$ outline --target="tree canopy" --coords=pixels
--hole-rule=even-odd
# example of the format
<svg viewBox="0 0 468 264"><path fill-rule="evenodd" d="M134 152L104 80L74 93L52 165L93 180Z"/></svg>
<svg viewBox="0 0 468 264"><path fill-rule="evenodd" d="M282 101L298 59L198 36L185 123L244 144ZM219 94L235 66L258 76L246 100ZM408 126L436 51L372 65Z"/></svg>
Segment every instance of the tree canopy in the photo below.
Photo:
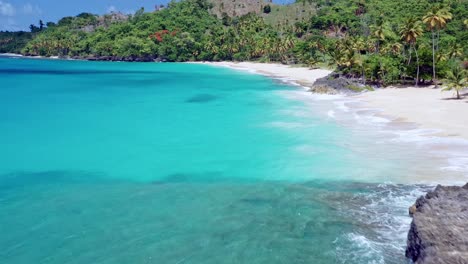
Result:
<svg viewBox="0 0 468 264"><path fill-rule="evenodd" d="M419 83L447 77L446 73L455 65L466 65L468 54L468 33L467 29L468 1L434 0L430 1L410 0L383 1L379 0L307 0L292 6L279 6L266 1L256 12L240 16L229 16L224 12L220 17L214 16L212 3L206 0L182 0L170 2L167 7L150 12L141 9L133 15L114 13L102 16L85 13L72 17L64 17L56 23L41 23L33 29L28 38L18 41L15 49L6 47L0 41L0 48L17 52L19 46L23 54L32 55L89 58L103 58L120 60L138 58L158 59L166 61L186 61L205 60L209 61L234 60L276 61L286 63L300 63L310 65L329 65L336 68L337 72L348 77L361 78L363 82L386 84L409 81ZM283 20L276 20L269 18L287 9L296 10ZM310 18L300 15L304 13L312 13ZM237 0L241 5L243 0Z"/></svg>

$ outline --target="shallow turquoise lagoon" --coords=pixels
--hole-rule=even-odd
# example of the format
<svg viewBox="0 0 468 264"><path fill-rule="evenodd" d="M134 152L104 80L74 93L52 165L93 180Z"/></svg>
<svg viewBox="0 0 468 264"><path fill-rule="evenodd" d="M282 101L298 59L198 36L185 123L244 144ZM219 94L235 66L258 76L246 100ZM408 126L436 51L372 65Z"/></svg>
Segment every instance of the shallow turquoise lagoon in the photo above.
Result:
<svg viewBox="0 0 468 264"><path fill-rule="evenodd" d="M407 207L426 187L399 183L403 173L413 161L401 156L390 158L398 149L377 155L368 135L362 135L320 114L320 104L306 103L291 96L300 89L263 76L197 64L140 64L0 58L0 263L313 263L405 263L404 253L405 237L409 222Z"/></svg>

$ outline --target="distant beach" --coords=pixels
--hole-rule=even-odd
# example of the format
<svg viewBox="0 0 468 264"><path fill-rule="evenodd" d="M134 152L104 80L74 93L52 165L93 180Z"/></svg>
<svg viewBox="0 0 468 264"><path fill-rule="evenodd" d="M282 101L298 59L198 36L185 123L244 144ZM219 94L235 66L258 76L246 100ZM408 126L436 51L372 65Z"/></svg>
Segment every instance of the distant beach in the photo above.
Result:
<svg viewBox="0 0 468 264"><path fill-rule="evenodd" d="M28 56L20 54L12 53L0 53L0 57L20 58L37 59L53 59L70 60L74 60L70 58L61 58L58 56Z"/></svg>
<svg viewBox="0 0 468 264"><path fill-rule="evenodd" d="M464 122L461 113L468 113L468 99L454 100L453 92L442 92L440 88L435 89L431 86L418 88L414 87L398 88L392 87L377 89L373 92L367 92L352 97L362 101L364 107L374 108L382 110L383 115L405 122L417 123L421 128L437 130L436 136L460 137L468 140L468 122ZM238 62L206 62L205 64L228 67L236 69L254 72L278 78L283 78L307 87L311 87L316 80L328 75L333 71L324 69L310 69L306 67L299 67L270 63Z"/></svg>
<svg viewBox="0 0 468 264"><path fill-rule="evenodd" d="M307 87L311 87L316 80L320 78L324 77L332 73L332 70L322 69L312 69L305 67L298 67L285 65L274 63L266 63L244 62L194 62L197 63L206 64L233 68L235 69L253 72L277 78L287 79L295 82L299 84Z"/></svg>
<svg viewBox="0 0 468 264"><path fill-rule="evenodd" d="M0 53L0 56L7 57L23 57L23 55L14 53Z"/></svg>

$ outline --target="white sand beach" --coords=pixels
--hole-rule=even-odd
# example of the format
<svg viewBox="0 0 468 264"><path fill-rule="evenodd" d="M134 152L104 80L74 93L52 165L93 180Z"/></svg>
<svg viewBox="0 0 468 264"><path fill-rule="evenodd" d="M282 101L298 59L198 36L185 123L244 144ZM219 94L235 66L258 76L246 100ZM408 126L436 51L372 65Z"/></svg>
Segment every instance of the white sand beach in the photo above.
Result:
<svg viewBox="0 0 468 264"><path fill-rule="evenodd" d="M403 122L409 122L418 124L421 128L428 129L434 129L439 131L438 136L460 137L468 140L468 96L461 100L453 100L454 96L454 92L448 91L442 92L441 89L435 89L432 87L418 88L414 87L400 88L391 87L375 90L377 91L364 93L354 97L363 102L365 107L380 109L383 115L388 116ZM270 76L281 78L287 78L305 86L310 86L319 78L325 77L332 72L331 70L319 69L311 69L304 67L293 67L286 65L267 63L241 62L207 62L207 64L229 67L237 69L253 71Z"/></svg>
<svg viewBox="0 0 468 264"><path fill-rule="evenodd" d="M0 56L11 57L23 57L23 55L14 53L0 53Z"/></svg>
<svg viewBox="0 0 468 264"><path fill-rule="evenodd" d="M257 73L279 78L287 78L305 86L310 86L318 79L328 75L333 71L324 69L310 69L306 67L293 67L286 65L271 63L240 62L203 62L206 64L228 67L243 70L255 71Z"/></svg>
<svg viewBox="0 0 468 264"><path fill-rule="evenodd" d="M442 131L438 135L444 136L468 138L468 98L458 100L454 100L454 93L450 91L443 91L430 87L420 88L409 87L405 88L391 88L379 89L374 92L370 92L362 94L356 97L364 101L367 106L383 110L383 114L398 118L402 121L410 122L418 124L421 128L428 129L437 129Z"/></svg>

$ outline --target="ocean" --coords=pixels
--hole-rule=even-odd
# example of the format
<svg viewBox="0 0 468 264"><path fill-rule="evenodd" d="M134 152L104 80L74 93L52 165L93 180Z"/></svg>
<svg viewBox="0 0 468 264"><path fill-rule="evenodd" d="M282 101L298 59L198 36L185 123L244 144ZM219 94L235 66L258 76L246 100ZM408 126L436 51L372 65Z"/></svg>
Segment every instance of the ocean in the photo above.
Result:
<svg viewBox="0 0 468 264"><path fill-rule="evenodd" d="M339 99L310 95L302 87L256 74L202 64L93 62L12 58L0 58L0 263L166 263L407 263L404 254L409 223L408 208L417 198L433 186L429 171L438 174L440 159L429 162L422 149L385 132L386 120L368 109L352 110L353 103L346 98Z"/></svg>

